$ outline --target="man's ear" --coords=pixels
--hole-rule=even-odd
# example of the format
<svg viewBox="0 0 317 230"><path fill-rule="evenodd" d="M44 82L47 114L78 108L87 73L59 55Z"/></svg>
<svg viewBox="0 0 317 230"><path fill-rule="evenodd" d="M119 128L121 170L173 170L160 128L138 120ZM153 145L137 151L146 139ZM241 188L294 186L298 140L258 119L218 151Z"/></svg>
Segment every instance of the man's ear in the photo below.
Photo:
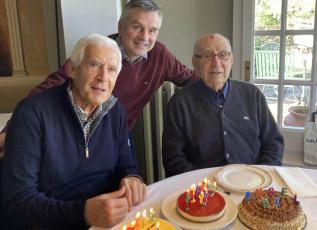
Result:
<svg viewBox="0 0 317 230"><path fill-rule="evenodd" d="M68 74L71 79L74 79L75 73L77 70L77 68L72 61L69 61L69 66L68 64L67 70Z"/></svg>
<svg viewBox="0 0 317 230"><path fill-rule="evenodd" d="M196 59L193 55L192 59L192 63L194 70L196 70L197 72L198 66L197 57Z"/></svg>

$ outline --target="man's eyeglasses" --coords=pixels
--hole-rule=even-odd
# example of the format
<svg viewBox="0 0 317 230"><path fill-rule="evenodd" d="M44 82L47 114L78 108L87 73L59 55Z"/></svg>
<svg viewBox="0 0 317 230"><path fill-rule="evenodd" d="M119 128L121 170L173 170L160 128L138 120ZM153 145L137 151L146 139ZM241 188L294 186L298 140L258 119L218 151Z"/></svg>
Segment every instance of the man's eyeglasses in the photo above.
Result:
<svg viewBox="0 0 317 230"><path fill-rule="evenodd" d="M220 60L228 60L230 58L231 54L231 52L229 51L222 51L217 53L211 52L200 54L194 54L194 57L204 60L211 60L215 57L217 56Z"/></svg>

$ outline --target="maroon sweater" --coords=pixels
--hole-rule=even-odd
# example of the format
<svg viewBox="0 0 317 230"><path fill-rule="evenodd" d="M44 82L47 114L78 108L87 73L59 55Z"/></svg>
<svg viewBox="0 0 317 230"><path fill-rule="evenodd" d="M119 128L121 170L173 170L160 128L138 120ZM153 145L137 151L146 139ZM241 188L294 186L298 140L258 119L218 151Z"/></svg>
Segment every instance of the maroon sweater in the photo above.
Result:
<svg viewBox="0 0 317 230"><path fill-rule="evenodd" d="M148 52L147 58L134 64L130 64L124 60L122 62L122 69L119 75L114 88L113 95L117 97L126 110L128 119L128 127L130 131L132 129L141 110L142 110L146 103L150 101L151 97L162 84L164 81L168 81L172 82L178 86L184 86L187 82L199 79L198 75L195 71L191 70L184 65L161 43L157 41L152 50ZM58 71L51 74L38 86L31 90L30 95L43 91L44 89L64 83L68 75L68 63L66 62ZM115 39L117 35L110 36Z"/></svg>

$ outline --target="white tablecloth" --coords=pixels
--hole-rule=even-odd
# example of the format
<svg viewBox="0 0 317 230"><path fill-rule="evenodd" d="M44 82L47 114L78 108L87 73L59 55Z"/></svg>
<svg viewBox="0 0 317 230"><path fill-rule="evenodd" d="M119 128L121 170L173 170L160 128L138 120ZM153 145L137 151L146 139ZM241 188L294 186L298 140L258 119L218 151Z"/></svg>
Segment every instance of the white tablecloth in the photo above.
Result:
<svg viewBox="0 0 317 230"><path fill-rule="evenodd" d="M189 188L191 184L195 184L200 181L207 177L211 177L214 172L220 168L209 168L194 171L171 177L148 186L148 195L146 200L141 205L135 206L132 210L122 222L125 223L134 218L137 212L152 208L159 212L161 204L164 200L167 197L174 192L181 189L185 189ZM317 196L312 198L298 198L301 204L307 217L307 225L305 230L311 230L316 229L317 223ZM274 182L273 187L278 190L285 186L285 184L279 175L275 171L274 167L268 166L261 166L272 174L274 178ZM246 230L248 229L236 218L234 222L225 228L223 229ZM306 174L312 179L315 184L317 184L317 170L311 169L303 169ZM231 196L234 200L237 205L239 204L242 199L244 195L236 193L231 193L230 197ZM91 227L90 230L100 230L103 228ZM161 216L161 213L158 214Z"/></svg>

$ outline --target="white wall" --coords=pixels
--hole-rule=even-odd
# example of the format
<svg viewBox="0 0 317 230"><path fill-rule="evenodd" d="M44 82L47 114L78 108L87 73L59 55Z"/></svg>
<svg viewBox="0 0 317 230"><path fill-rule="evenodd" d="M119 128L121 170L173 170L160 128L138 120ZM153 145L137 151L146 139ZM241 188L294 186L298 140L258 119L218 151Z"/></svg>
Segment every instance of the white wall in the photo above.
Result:
<svg viewBox="0 0 317 230"><path fill-rule="evenodd" d="M62 54L62 59L69 57L72 50L77 41L83 36L93 32L102 34L107 35L117 32L117 23L121 13L121 1L119 0L60 0L60 11L62 18L62 31L59 32L62 34L62 42L61 46L65 45L65 54Z"/></svg>
<svg viewBox="0 0 317 230"><path fill-rule="evenodd" d="M163 23L158 40L164 43L182 62L192 68L191 61L192 51L194 42L201 34L209 32L217 32L227 36L231 41L232 35L232 11L233 0L155 0L162 7L163 15Z"/></svg>

